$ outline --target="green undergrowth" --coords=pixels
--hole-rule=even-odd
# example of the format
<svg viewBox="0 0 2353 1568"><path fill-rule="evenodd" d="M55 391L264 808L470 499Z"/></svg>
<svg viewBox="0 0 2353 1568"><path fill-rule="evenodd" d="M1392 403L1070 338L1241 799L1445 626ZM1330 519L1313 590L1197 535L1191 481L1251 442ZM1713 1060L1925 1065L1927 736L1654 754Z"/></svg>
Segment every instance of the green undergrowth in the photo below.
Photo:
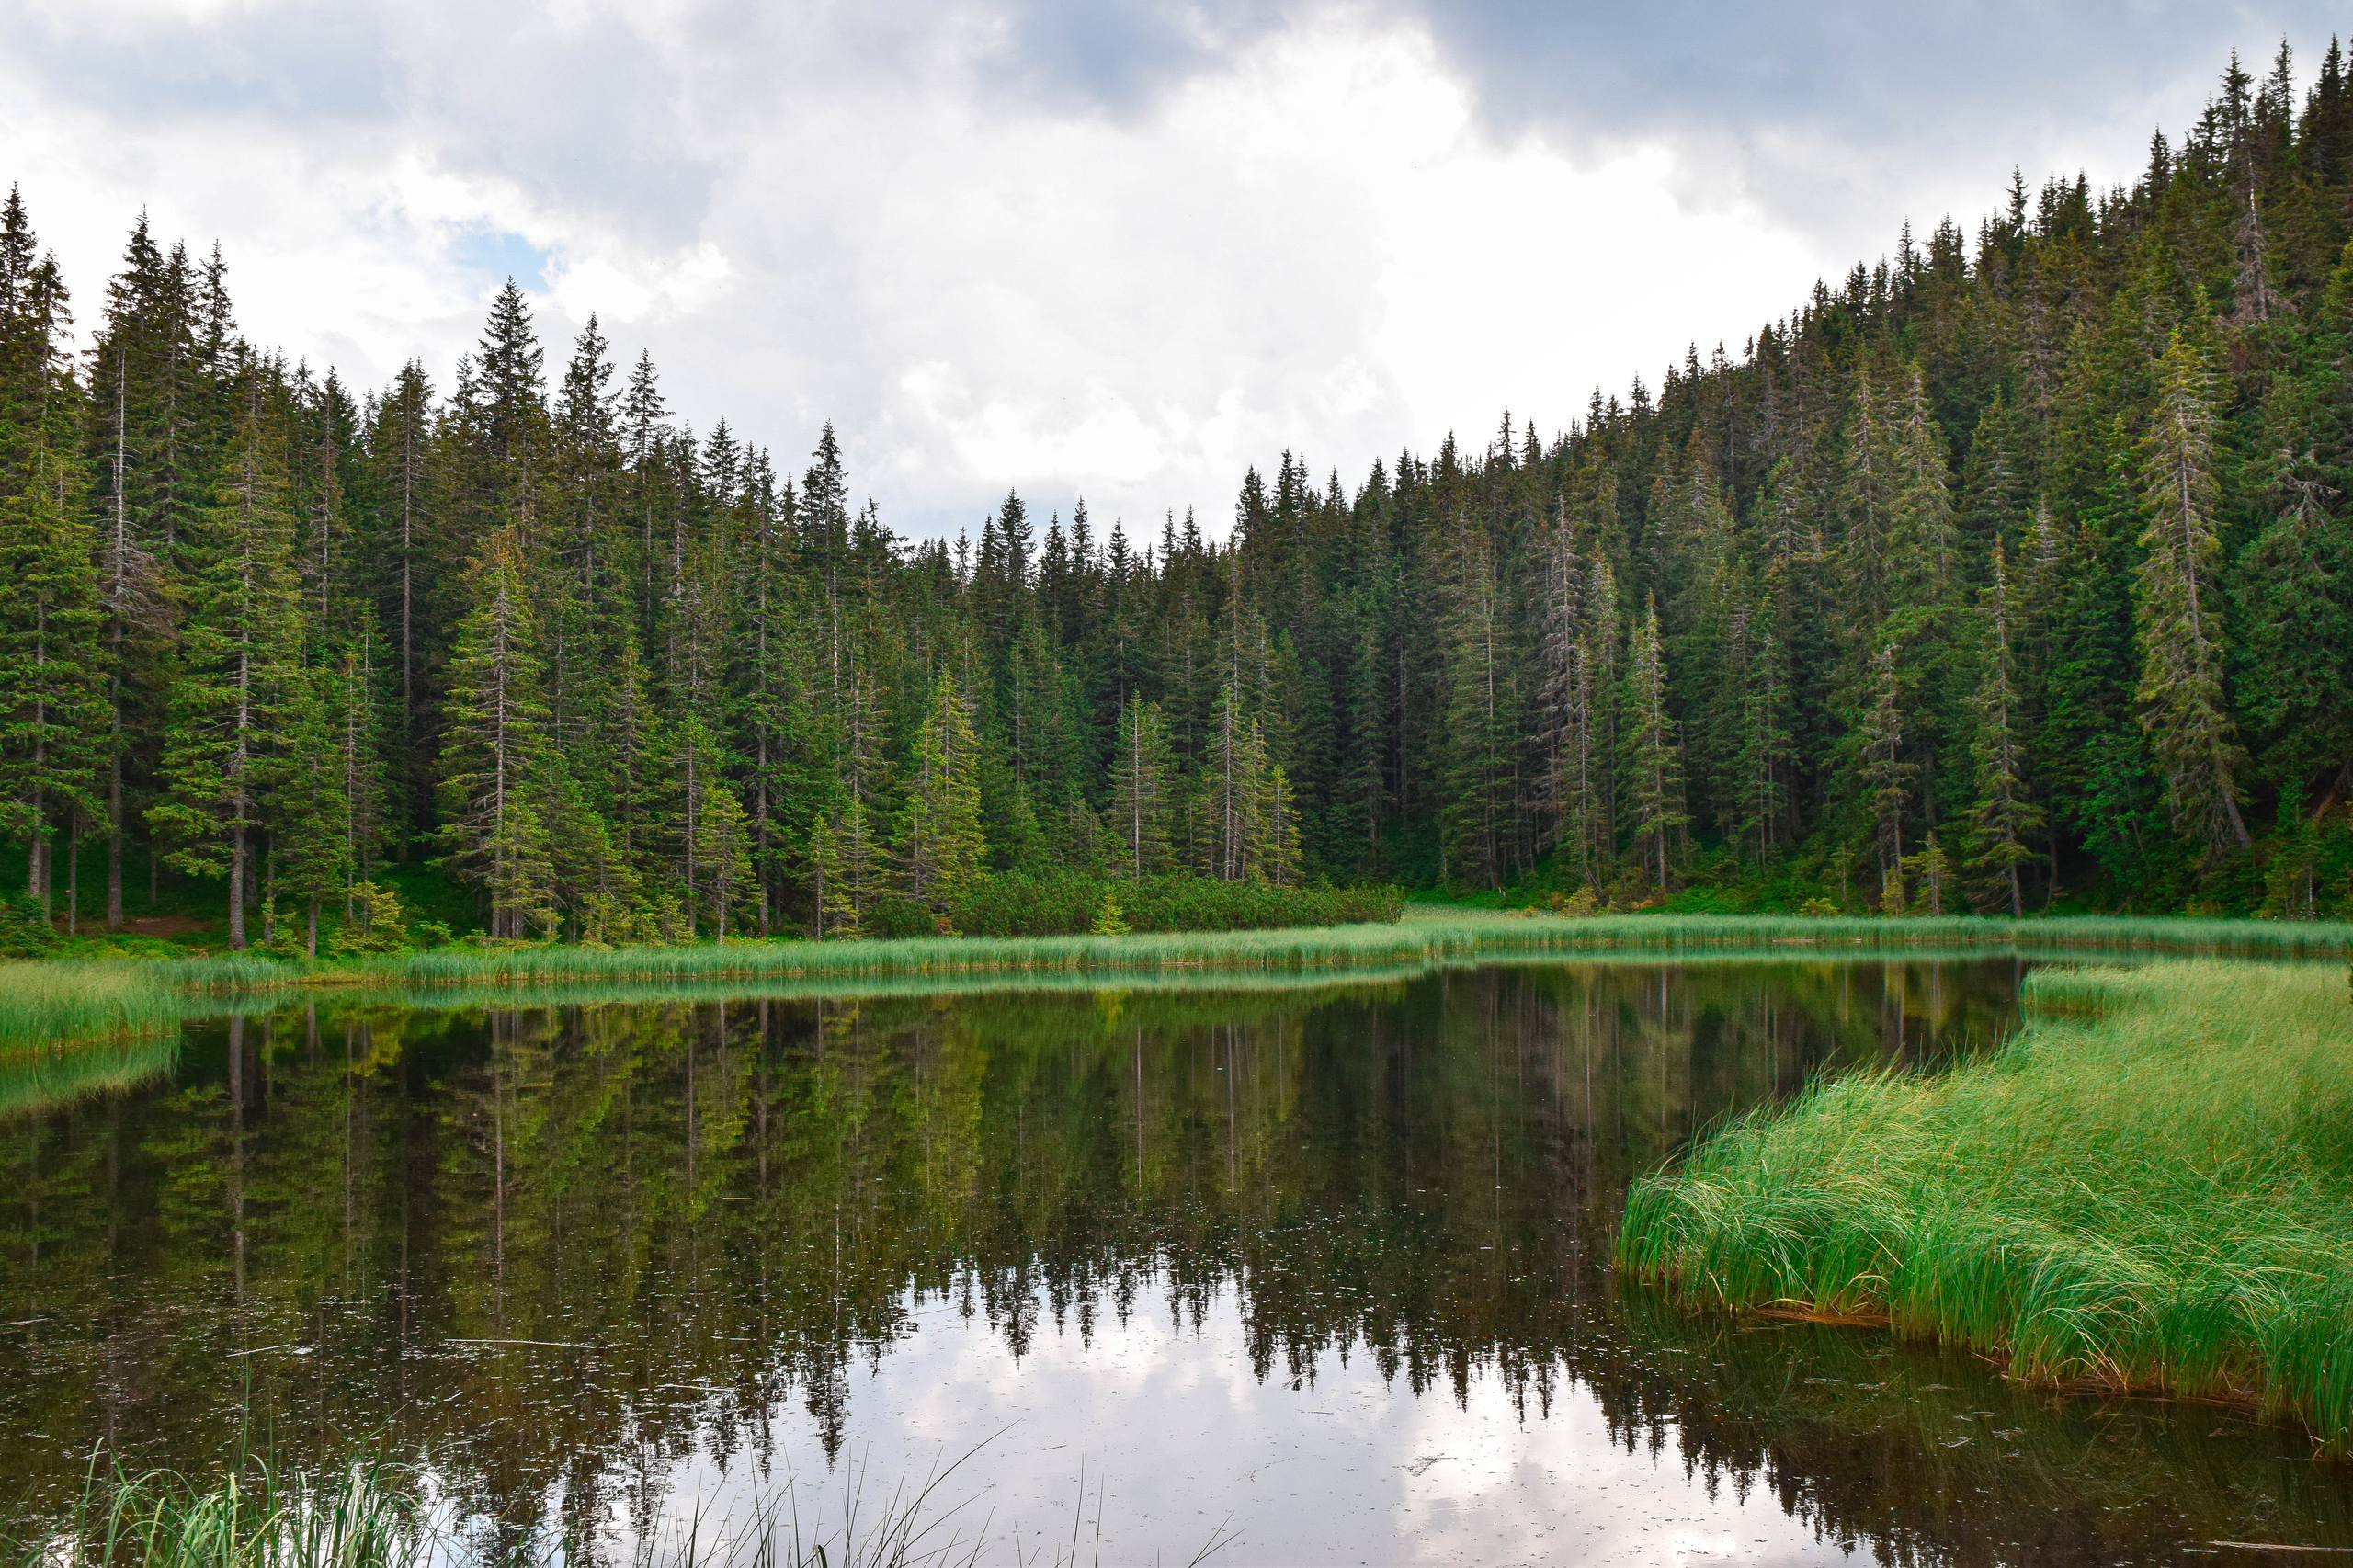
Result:
<svg viewBox="0 0 2353 1568"><path fill-rule="evenodd" d="M1723 1128L1680 1165L1634 1186L1618 1245L1620 1265L1689 1303L1889 1322L1896 1332L2004 1357L2017 1376L2046 1384L2245 1403L2307 1424L2334 1454L2353 1451L2353 1003L2336 967L2197 961L2038 971L2028 979L2029 1027L1994 1056L1934 1077L1861 1074L1817 1085L1789 1108L1756 1112Z"/></svg>

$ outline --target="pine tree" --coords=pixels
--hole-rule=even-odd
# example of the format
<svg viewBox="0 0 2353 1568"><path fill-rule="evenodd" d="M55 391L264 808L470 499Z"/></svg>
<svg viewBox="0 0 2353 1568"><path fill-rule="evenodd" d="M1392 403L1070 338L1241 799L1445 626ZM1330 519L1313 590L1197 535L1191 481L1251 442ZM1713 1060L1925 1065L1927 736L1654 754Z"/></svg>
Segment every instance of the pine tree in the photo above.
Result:
<svg viewBox="0 0 2353 1568"><path fill-rule="evenodd" d="M2144 527L2139 540L2145 554L2134 588L2135 630L2141 665L2135 694L2140 718L2162 772L2175 822L2211 849L2250 842L2240 812L2238 775L2245 763L2223 698L2217 481L2209 374L2202 355L2177 331L2159 362L2149 426L2135 453Z"/></svg>
<svg viewBox="0 0 2353 1568"><path fill-rule="evenodd" d="M1893 601L1919 610L1952 604L1959 585L1958 528L1951 499L1944 438L1930 410L1921 372L1917 364L1906 368L1893 411L1900 416L1882 459L1893 466L1885 547Z"/></svg>
<svg viewBox="0 0 2353 1568"><path fill-rule="evenodd" d="M252 888L254 834L267 825L262 812L299 679L299 587L290 558L294 523L287 504L282 446L265 426L260 373L249 367L221 489L184 541L187 612L176 675L169 690L160 776L164 794L148 814L176 869L193 874L227 876L228 943L235 950L247 946L246 906Z"/></svg>
<svg viewBox="0 0 2353 1568"><path fill-rule="evenodd" d="M842 889L854 920L860 925L882 888L881 855L875 837L874 822L863 801L853 792L841 810L837 833Z"/></svg>
<svg viewBox="0 0 2353 1568"><path fill-rule="evenodd" d="M509 529L492 533L468 578L469 611L460 625L449 673L440 772L442 842L451 871L483 888L489 901L491 936L514 939L553 927L555 894L548 834L548 713L542 690L537 633L525 587L518 538Z"/></svg>
<svg viewBox="0 0 2353 1568"><path fill-rule="evenodd" d="M2008 572L2005 554L1997 540L1993 552L1991 578L1981 604L1984 629L1979 679L1970 703L1975 799L1968 813L1970 868L1995 888L2013 916L2025 913L2019 867L2034 858L2033 842L2043 824L2043 813L2032 799L2026 778L2025 728L2011 638Z"/></svg>
<svg viewBox="0 0 2353 1568"><path fill-rule="evenodd" d="M1264 881L1277 886L1295 886L1301 879L1302 857L1298 803L1285 768L1278 764L1267 769L1263 800L1257 816L1263 826L1264 848L1256 858L1256 869Z"/></svg>
<svg viewBox="0 0 2353 1568"><path fill-rule="evenodd" d="M21 199L13 187L0 216L0 579L10 590L0 597L0 828L27 842L27 890L48 914L55 836L63 826L71 865L76 824L98 815L96 788L105 720L94 546L76 467L68 457L80 400L63 346L70 321L65 289L53 258L40 255Z"/></svg>
<svg viewBox="0 0 2353 1568"><path fill-rule="evenodd" d="M966 545L899 539L852 496L848 460L830 426L790 481L724 419L689 430L635 347L627 374L593 319L551 389L523 290L508 285L440 398L415 364L374 395L243 343L223 265L134 225L80 360L68 360L64 289L17 199L0 208L0 820L38 895L75 838L104 836L112 924L144 822L183 869L237 881L233 921L289 899L373 908L370 876L438 844L483 895L500 937L551 930L583 942L870 925L886 881L952 917L998 872L1510 883L1548 858L1563 885L1673 887L1679 853L1760 892L1875 861L1884 909L1941 903L1948 852L1974 903L2017 911L2029 895L2322 914L2337 903L2353 723L2353 536L2340 513L2353 485L2353 93L2336 49L2299 106L2284 56L2260 84L2234 68L2211 112L2127 189L2018 177L1972 247L1953 223L1822 287L1733 358L1688 352L1660 391L1594 398L1556 440L1509 416L1496 438L1383 459L1350 495L1292 451L1245 477L1224 540L1172 513L1144 549L1072 506L1032 536L1037 499L1007 494ZM511 818L483 813L503 753Z"/></svg>
<svg viewBox="0 0 2353 1568"><path fill-rule="evenodd" d="M1683 766L1677 722L1667 709L1668 682L1655 600L1648 601L1631 642L1622 703L1623 786L1635 859L1654 869L1658 894L1664 898L1670 889L1671 859L1677 837L1689 822L1684 798Z"/></svg>
<svg viewBox="0 0 2353 1568"><path fill-rule="evenodd" d="M2318 481L2290 472L2277 482L2286 504L2244 547L2235 564L2233 601L2239 631L2235 686L2251 736L2260 742L2264 772L2278 782L2303 784L2353 757L2353 530L2329 514L2326 491Z"/></svg>
<svg viewBox="0 0 2353 1568"><path fill-rule="evenodd" d="M307 665L293 672L279 716L278 765L273 769L268 812L272 824L272 867L277 886L292 895L303 909L304 952L314 960L318 953L320 912L326 900L345 898L354 879L352 826L343 734L336 722L338 671Z"/></svg>
<svg viewBox="0 0 2353 1568"><path fill-rule="evenodd" d="M943 670L934 682L929 708L919 732L906 786L906 799L896 824L896 854L907 894L944 915L975 887L982 873L986 848L981 824L978 743L963 699L951 674Z"/></svg>
<svg viewBox="0 0 2353 1568"><path fill-rule="evenodd" d="M812 825L807 854L815 892L815 937L819 939L853 939L863 935L855 906L848 895L843 873L843 860L838 841L828 819L820 815Z"/></svg>
<svg viewBox="0 0 2353 1568"><path fill-rule="evenodd" d="M1898 670L1894 642L1883 642L1871 661L1868 702L1854 731L1855 775L1861 801L1868 812L1881 872L1882 911L1895 914L1904 908L1904 824L1916 769L1904 752L1904 696Z"/></svg>
<svg viewBox="0 0 2353 1568"><path fill-rule="evenodd" d="M1891 536L1895 528L1901 456L1886 409L1868 370L1858 370L1853 407L1846 431L1844 477L1838 502L1843 524L1837 554L1849 637L1866 646L1875 638L1892 606Z"/></svg>
<svg viewBox="0 0 2353 1568"><path fill-rule="evenodd" d="M379 641L372 617L364 617L358 633L346 645L340 664L329 678L326 699L335 741L331 763L340 796L339 812L347 832L346 859L351 880L372 881L389 838L383 761L384 695L379 688L383 674L378 666Z"/></svg>
<svg viewBox="0 0 2353 1568"><path fill-rule="evenodd" d="M1761 637L1744 687L1735 696L1741 718L1735 774L1739 786L1734 818L1739 841L1754 844L1758 865L1768 864L1777 847L1788 809L1794 760L1790 681L1787 651L1767 616L1760 616Z"/></svg>
<svg viewBox="0 0 2353 1568"><path fill-rule="evenodd" d="M1170 857L1172 791L1170 757L1164 721L1156 706L1132 695L1120 717L1111 772L1111 819L1121 850L1115 862L1121 874L1138 878L1158 874L1166 869Z"/></svg>
<svg viewBox="0 0 2353 1568"><path fill-rule="evenodd" d="M1234 684L1221 686L1209 720L1209 752L1201 783L1206 831L1199 841L1207 858L1201 871L1221 880L1235 881L1246 879L1253 869L1252 850L1261 843L1260 814L1266 759L1262 730L1245 710L1245 701Z"/></svg>
<svg viewBox="0 0 2353 1568"><path fill-rule="evenodd" d="M25 407L13 395L0 415L0 582L9 585L0 602L0 827L27 842L27 890L47 915L51 892L53 847L61 826L72 853L74 823L97 819L103 808L97 787L106 725L94 537L77 502L71 472L50 440L52 421L36 403Z"/></svg>
<svg viewBox="0 0 2353 1568"><path fill-rule="evenodd" d="M1927 834L1923 848L1917 854L1904 858L1902 873L1913 891L1912 912L1936 917L1944 915L1945 893L1952 880L1951 864L1934 830Z"/></svg>
<svg viewBox="0 0 2353 1568"><path fill-rule="evenodd" d="M1512 763L1518 715L1514 712L1502 598L1493 552L1483 529L1465 519L1458 527L1444 612L1445 734L1448 740L1440 814L1449 874L1453 880L1485 888L1499 887L1506 871L1506 836L1513 786Z"/></svg>
<svg viewBox="0 0 2353 1568"><path fill-rule="evenodd" d="M748 817L720 766L715 745L704 739L691 748L698 753L689 785L695 801L692 820L694 862L699 871L703 904L710 915L714 939L722 945L727 939L730 911L751 900L755 886Z"/></svg>

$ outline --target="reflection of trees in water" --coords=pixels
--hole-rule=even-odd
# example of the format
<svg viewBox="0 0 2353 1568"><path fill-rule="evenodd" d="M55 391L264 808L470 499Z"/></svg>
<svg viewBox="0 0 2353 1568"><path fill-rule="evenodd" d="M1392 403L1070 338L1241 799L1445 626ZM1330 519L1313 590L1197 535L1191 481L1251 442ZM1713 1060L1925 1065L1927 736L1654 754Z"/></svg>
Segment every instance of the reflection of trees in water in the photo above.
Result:
<svg viewBox="0 0 2353 1568"><path fill-rule="evenodd" d="M1622 1433L1678 1431L1695 1461L1822 1488L1850 1483L1825 1449L1819 1478L1791 1443L1658 1356L1639 1365L1601 1267L1626 1178L1728 1112L1790 1091L1828 1065L1916 1058L1995 1035L2008 1013L2006 966L1813 964L1501 969L1307 994L1098 994L417 1013L321 1005L226 1024L189 1045L176 1085L6 1128L0 1291L40 1321L0 1339L0 1422L39 1495L71 1491L93 1439L191 1464L234 1435L241 1408L284 1459L324 1461L359 1444L432 1462L492 1529L527 1525L549 1499L574 1524L614 1506L649 1518L675 1466L697 1448L774 1468L775 1415L797 1402L834 1456L847 1432L852 1369L881 1359L920 1312L948 1310L988 1323L1011 1349L1150 1312L1195 1328L1233 1291L1256 1376L1305 1382L1326 1350L1370 1358L1384 1378L1462 1399L1474 1375L1497 1378L1530 1416L1547 1412L1567 1378L1595 1385ZM1856 1499L1812 1498L1815 1517L1894 1542L1918 1500L1857 1482ZM1646 1317L1638 1339L1721 1336ZM1739 1392L1798 1364L1767 1354Z"/></svg>
<svg viewBox="0 0 2353 1568"><path fill-rule="evenodd" d="M1620 1446L1673 1452L1711 1490L1768 1488L1782 1509L1847 1548L1865 1543L1894 1562L1972 1564L2172 1560L2179 1544L2217 1539L2353 1542L2353 1485L2340 1465L2316 1464L2302 1433L2248 1426L2233 1412L2146 1402L2068 1399L2007 1382L1973 1357L1905 1351L1876 1335L1747 1317L1692 1317L1644 1293L1617 1303L1618 1334L1590 1336L1577 1374L1598 1401ZM2211 1441L2216 1427L2239 1428L2230 1443Z"/></svg>

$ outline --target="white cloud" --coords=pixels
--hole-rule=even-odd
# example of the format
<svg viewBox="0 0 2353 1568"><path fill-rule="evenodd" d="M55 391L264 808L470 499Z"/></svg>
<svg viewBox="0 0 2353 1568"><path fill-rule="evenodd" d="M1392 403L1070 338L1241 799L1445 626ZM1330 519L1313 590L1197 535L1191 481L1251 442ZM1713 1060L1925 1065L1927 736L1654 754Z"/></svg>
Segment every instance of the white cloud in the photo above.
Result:
<svg viewBox="0 0 2353 1568"><path fill-rule="evenodd" d="M1480 58L1446 49L1411 9L1309 9L1249 26L1201 6L1102 42L1093 76L1031 78L1020 67L1047 44L1085 55L1089 19L1028 3L762 8L724 0L652 6L576 0L514 12L442 0L318 13L253 0L120 1L30 11L0 25L0 136L41 232L65 259L87 327L133 211L148 206L161 234L225 244L242 319L253 336L379 386L413 354L445 385L511 255L523 255L553 369L592 309L625 359L650 347L674 405L705 428L722 415L797 469L824 418L838 424L854 475L903 529L953 532L1016 484L1042 510L1085 494L1098 517L1149 530L1170 506L1222 528L1242 469L1290 447L1353 484L1372 460L1455 431L1482 443L1506 404L1552 432L1582 410L1588 390L1656 376L1690 341L1733 347L1896 225L1991 201L2012 156L2106 152L2103 180L2134 168L2143 107L2059 106L2018 128L2030 145L1924 162L1830 140L1815 117L1756 125L1733 156L1713 115L1687 135L1665 114L1604 138L1569 114L1510 119L1485 112ZM1795 193L1757 188L1758 170L1806 166Z"/></svg>

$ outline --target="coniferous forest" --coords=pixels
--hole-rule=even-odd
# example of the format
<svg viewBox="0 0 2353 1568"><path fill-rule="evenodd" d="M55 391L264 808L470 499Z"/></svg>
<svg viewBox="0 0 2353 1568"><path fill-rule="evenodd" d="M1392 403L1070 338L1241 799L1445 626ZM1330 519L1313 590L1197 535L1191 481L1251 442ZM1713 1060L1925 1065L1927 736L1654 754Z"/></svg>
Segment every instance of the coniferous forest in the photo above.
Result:
<svg viewBox="0 0 2353 1568"><path fill-rule="evenodd" d="M225 262L135 223L102 299L74 301L13 192L0 246L0 807L33 905L113 929L174 888L224 912L230 943L367 926L397 875L446 878L489 935L602 940L960 929L1077 887L1083 911L1223 898L1368 884L1540 892L1581 906L2030 912L2048 907L2331 913L2353 892L2353 80L2333 40L2309 90L2298 91L2286 46L2261 80L2232 62L2201 115L2127 187L2018 177L1972 233L1949 220L1809 296L1738 347L1693 348L1659 382L1594 399L1556 434L1522 413L1346 477L1291 451L1241 478L1231 517L1107 519L1010 495L965 540L903 540L859 494L830 428L763 443L674 416L654 363L586 331L547 344L510 281L467 358L365 390L244 339Z"/></svg>

